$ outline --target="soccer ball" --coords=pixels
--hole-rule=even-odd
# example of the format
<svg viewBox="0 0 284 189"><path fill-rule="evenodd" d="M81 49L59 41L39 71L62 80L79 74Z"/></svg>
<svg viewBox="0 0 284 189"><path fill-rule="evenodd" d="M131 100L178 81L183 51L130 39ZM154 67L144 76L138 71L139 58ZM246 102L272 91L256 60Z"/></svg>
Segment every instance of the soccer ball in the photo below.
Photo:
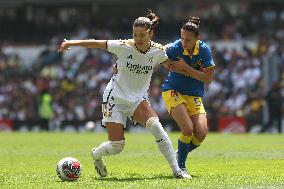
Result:
<svg viewBox="0 0 284 189"><path fill-rule="evenodd" d="M85 126L86 131L93 131L95 129L96 125L93 121L88 121Z"/></svg>
<svg viewBox="0 0 284 189"><path fill-rule="evenodd" d="M76 159L71 157L66 157L62 159L58 162L56 169L57 175L62 181L73 181L77 180L80 176L82 171L82 166L80 162Z"/></svg>

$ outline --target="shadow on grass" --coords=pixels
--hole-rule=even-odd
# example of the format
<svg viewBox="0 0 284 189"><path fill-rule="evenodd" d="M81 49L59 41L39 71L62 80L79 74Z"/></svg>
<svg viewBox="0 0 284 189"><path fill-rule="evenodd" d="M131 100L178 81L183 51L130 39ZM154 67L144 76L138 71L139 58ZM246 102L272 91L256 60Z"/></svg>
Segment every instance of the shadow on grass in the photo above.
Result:
<svg viewBox="0 0 284 189"><path fill-rule="evenodd" d="M158 175L151 177L146 177L142 178L137 177L137 175L133 175L132 177L128 177L120 178L113 177L99 178L95 178L95 180L100 181L107 181L124 182L138 181L155 180L160 179L165 180L174 180L179 179L177 180L181 180L183 179L174 178L173 176L167 175ZM192 175L193 178L198 178L198 176L194 176ZM184 179L187 180L191 180L189 179Z"/></svg>

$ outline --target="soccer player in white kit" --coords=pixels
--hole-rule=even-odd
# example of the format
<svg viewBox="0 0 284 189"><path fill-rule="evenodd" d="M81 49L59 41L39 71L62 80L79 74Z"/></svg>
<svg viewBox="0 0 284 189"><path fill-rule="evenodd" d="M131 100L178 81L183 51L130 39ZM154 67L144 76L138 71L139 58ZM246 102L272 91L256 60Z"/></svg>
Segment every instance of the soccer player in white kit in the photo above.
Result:
<svg viewBox="0 0 284 189"><path fill-rule="evenodd" d="M154 43L151 39L153 35L153 31L158 22L158 17L150 10L146 17L140 17L135 20L133 24L133 39L127 40L64 40L58 51L63 51L67 49L71 46L80 46L90 48L96 48L105 49L117 56L117 67L118 73L113 76L104 91L102 109L103 117L102 124L106 127L108 134L108 141L103 143L99 147L92 149L92 154L94 161L95 169L101 177L107 176L107 170L102 158L104 156L115 155L120 153L123 149L125 145L124 131L123 129L126 125L127 117L131 119L134 123L138 122L147 128L154 137L159 149L168 162L173 171L173 175L178 178L190 178L192 177L179 168L177 162L172 144L167 134L164 130L155 111L151 107L147 100L148 96L147 91L149 87L154 66L160 63L168 69L172 66L172 62L168 58L165 51L160 44Z"/></svg>

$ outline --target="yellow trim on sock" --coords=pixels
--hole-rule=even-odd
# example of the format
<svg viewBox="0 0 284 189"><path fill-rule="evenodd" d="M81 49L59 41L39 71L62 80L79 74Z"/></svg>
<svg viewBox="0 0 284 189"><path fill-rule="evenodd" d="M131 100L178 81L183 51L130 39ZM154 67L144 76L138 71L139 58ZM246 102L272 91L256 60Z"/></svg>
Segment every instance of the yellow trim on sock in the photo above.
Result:
<svg viewBox="0 0 284 189"><path fill-rule="evenodd" d="M186 136L181 133L180 137L179 138L180 141L184 143L190 143L191 139L191 136Z"/></svg>
<svg viewBox="0 0 284 189"><path fill-rule="evenodd" d="M192 143L198 146L203 142L201 141L200 141L193 135L191 139Z"/></svg>

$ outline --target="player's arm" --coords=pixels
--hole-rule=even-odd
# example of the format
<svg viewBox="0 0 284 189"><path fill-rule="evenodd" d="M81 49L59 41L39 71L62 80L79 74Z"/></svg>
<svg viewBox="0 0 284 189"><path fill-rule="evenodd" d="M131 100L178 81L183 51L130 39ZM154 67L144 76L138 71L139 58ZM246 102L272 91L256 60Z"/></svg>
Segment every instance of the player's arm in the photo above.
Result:
<svg viewBox="0 0 284 189"><path fill-rule="evenodd" d="M182 74L187 76L192 77L192 76L183 69L182 65L178 65L177 67L178 61L174 61L169 59L164 62L160 64L162 65L162 66L170 71Z"/></svg>
<svg viewBox="0 0 284 189"><path fill-rule="evenodd" d="M101 40L89 39L87 40L64 40L61 44L58 50L58 52L61 52L65 50L70 49L71 46L76 46L88 48L94 48L107 49L107 40Z"/></svg>
<svg viewBox="0 0 284 189"><path fill-rule="evenodd" d="M205 73L206 77L205 85L206 84L210 84L212 82L214 73L214 67L209 67L211 68L202 68L202 72Z"/></svg>
<svg viewBox="0 0 284 189"><path fill-rule="evenodd" d="M186 64L185 66L184 64L184 69L183 69L186 73L189 76L198 80L202 81L206 84L210 84L212 82L213 78L213 68L202 68L202 71L197 70Z"/></svg>
<svg viewBox="0 0 284 189"><path fill-rule="evenodd" d="M174 63L175 62L169 59L168 59L162 63L161 64L163 67L171 71L175 71Z"/></svg>
<svg viewBox="0 0 284 189"><path fill-rule="evenodd" d="M165 62L162 63L162 66L169 70L173 72L179 73L184 75L192 77L185 71L184 72L182 65L180 65L181 70L180 68L175 66L178 64L176 64L179 59L177 57L177 51L178 49L172 44L168 44L163 47L166 50L168 58Z"/></svg>
<svg viewBox="0 0 284 189"><path fill-rule="evenodd" d="M213 68L203 68L202 71L197 70L188 65L183 59L178 60L173 63L174 64L175 72L184 74L185 75L193 78L204 82L206 84L210 84L213 78Z"/></svg>

